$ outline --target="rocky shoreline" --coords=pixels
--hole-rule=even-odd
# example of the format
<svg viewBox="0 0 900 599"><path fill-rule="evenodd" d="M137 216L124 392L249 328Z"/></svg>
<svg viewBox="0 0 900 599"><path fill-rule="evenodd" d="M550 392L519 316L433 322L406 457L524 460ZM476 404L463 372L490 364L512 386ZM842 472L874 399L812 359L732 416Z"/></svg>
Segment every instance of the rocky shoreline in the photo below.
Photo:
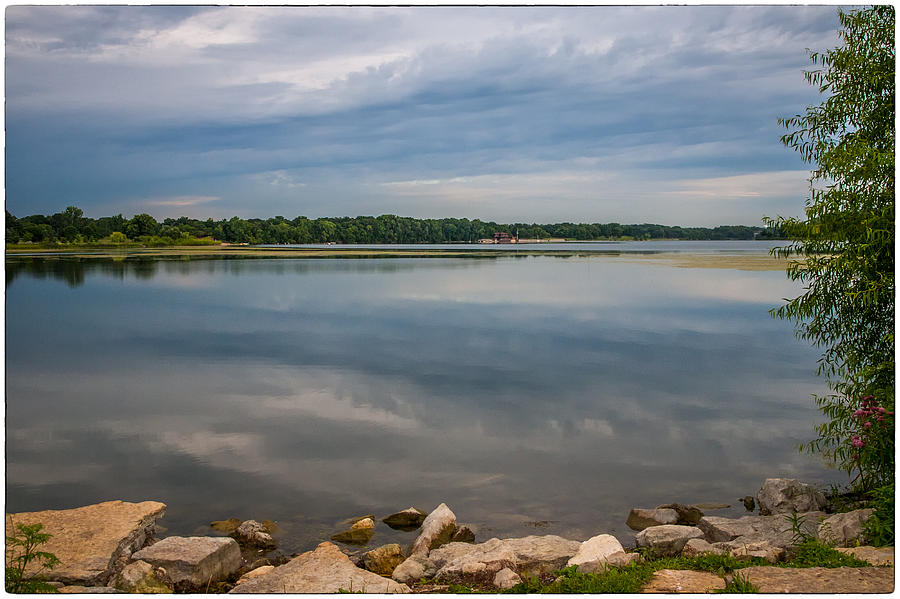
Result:
<svg viewBox="0 0 900 599"><path fill-rule="evenodd" d="M759 507L759 513L736 518L708 516L703 511L725 506L668 504L653 508L634 508L627 516L627 526L637 531L635 548L625 548L615 536L603 532L581 542L552 535L487 540L476 544L472 528L457 523L456 515L443 503L428 513L411 507L380 519L386 526L418 533L409 548L390 543L364 552L353 547L368 544L375 534L375 515L364 515L346 521L347 528L312 550L290 558L276 552L275 523L233 520L213 522L212 528L229 536L155 538L155 524L165 513L165 504L152 501L133 503L114 501L73 509L7 514L8 535L16 524L41 523L52 539L40 549L56 554L62 563L44 576L62 592L139 593L204 592L259 593L336 593L342 591L376 593L445 592L454 584L464 584L487 590L507 590L534 576L545 579L564 567L577 566L579 572L598 573L644 560L648 556L695 556L717 553L741 558L760 558L774 564L781 562L801 538L816 538L869 562L872 568L838 568L842 573L814 567L791 573L788 568L747 567L739 571L764 592L890 592L893 588L893 549L858 546L870 509L828 514L825 495L810 486L792 479L766 479L756 496L744 499L747 508ZM643 592L708 592L726 587L723 575L685 570L659 570Z"/></svg>

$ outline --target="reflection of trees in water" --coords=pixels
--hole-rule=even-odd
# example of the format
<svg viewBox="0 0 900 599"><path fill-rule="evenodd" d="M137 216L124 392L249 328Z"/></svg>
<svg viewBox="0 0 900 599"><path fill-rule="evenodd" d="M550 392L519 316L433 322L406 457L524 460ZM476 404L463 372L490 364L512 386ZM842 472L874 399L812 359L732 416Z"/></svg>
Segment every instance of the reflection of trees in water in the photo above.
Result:
<svg viewBox="0 0 900 599"><path fill-rule="evenodd" d="M498 257L435 258L427 257L398 258L391 256L365 257L350 256L327 258L258 258L250 256L194 257L181 256L172 258L158 257L93 258L83 257L35 257L13 256L6 259L6 286L11 285L15 279L24 274L39 279L52 278L65 281L70 287L78 287L84 283L85 276L98 274L106 277L120 279L130 276L144 280L152 279L160 270L166 274L184 276L201 273L206 274L225 273L236 276L249 271L281 275L316 273L391 273L426 268L434 265L433 260L441 260L441 268L460 268L473 267L485 260L493 260Z"/></svg>

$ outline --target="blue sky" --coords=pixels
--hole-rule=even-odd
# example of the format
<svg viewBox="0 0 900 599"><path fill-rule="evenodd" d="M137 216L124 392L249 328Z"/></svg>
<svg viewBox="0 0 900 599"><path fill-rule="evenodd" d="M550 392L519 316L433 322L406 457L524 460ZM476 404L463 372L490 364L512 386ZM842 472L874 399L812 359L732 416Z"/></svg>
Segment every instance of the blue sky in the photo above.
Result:
<svg viewBox="0 0 900 599"><path fill-rule="evenodd" d="M838 45L836 6L548 7L345 7L17 6L6 11L6 208L16 215L57 212L74 203L91 216L147 212L157 217L357 216L389 213L418 217L464 217L507 222L650 222L675 225L759 224L762 215L800 216L807 193L808 166L781 144L777 117L791 116L822 100L801 74L810 64L805 48L821 50Z"/></svg>

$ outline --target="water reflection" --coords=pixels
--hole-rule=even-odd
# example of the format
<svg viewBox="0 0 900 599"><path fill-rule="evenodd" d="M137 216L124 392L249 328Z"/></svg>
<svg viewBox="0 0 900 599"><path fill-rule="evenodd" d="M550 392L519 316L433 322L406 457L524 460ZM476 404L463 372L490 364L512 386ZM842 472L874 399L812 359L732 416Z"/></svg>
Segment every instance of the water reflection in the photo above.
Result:
<svg viewBox="0 0 900 599"><path fill-rule="evenodd" d="M170 504L165 524L173 534L207 534L207 522L232 516L277 519L282 526L282 545L289 550L306 549L333 533L339 520L362 513L385 514L414 504L426 510L445 500L462 520L480 527L480 538L535 533L526 522L555 520L544 532L583 538L607 530L628 538L623 519L631 506L654 506L665 502L726 501L754 491L764 476L783 475L825 481L836 475L793 447L810 436L817 416L808 395L823 391L814 374L816 351L795 340L789 325L769 318L767 310L798 290L779 272L687 269L594 256L563 259L544 257L487 259L146 261L142 264L83 262L78 289L51 284L55 280L71 281L65 266L25 266L7 293L7 498L9 510L60 508L109 499L157 499ZM405 541L404 534L380 528L372 543Z"/></svg>

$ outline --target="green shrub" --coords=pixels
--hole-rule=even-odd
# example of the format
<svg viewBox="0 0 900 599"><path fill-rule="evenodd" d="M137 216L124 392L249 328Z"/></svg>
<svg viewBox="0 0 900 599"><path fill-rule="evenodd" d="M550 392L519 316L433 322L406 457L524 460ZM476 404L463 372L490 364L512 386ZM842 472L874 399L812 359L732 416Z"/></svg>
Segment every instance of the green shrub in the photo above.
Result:
<svg viewBox="0 0 900 599"><path fill-rule="evenodd" d="M874 509L874 513L864 524L864 534L867 542L875 546L893 546L895 537L894 532L894 485L890 484L873 490L868 494L872 501L871 505Z"/></svg>
<svg viewBox="0 0 900 599"><path fill-rule="evenodd" d="M44 570L49 570L59 564L59 560L54 554L37 550L38 546L45 544L51 538L50 534L40 532L43 528L42 524L37 523L30 525L17 524L13 525L14 534L6 536L7 556L6 579L6 591L12 593L55 593L56 589L45 581L42 576ZM26 570L30 564L38 564L38 570L29 574Z"/></svg>

